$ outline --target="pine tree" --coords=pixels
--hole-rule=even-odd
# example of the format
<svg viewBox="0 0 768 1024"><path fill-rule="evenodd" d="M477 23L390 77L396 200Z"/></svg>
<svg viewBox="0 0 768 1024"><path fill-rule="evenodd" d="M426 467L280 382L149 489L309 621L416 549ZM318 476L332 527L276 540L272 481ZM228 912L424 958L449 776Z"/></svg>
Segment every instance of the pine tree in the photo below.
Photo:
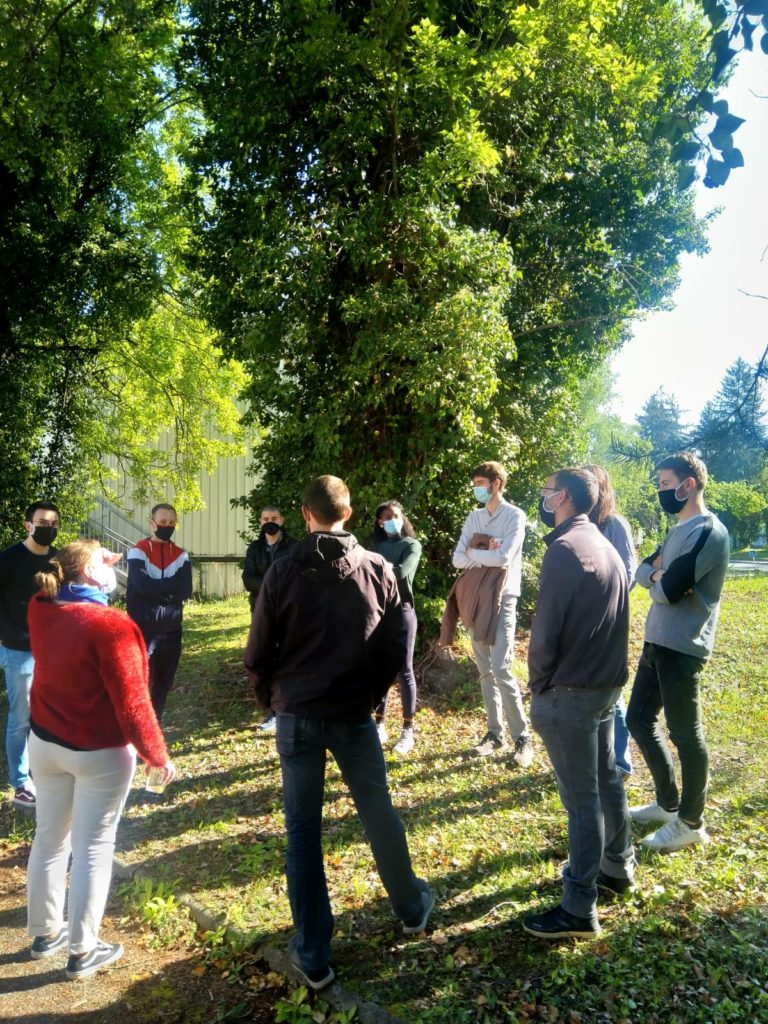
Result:
<svg viewBox="0 0 768 1024"><path fill-rule="evenodd" d="M711 475L719 481L751 480L756 477L765 463L768 449L768 433L765 422L765 409L761 391L761 379L750 364L740 357L726 371L717 394L703 409L697 430L698 447Z"/></svg>

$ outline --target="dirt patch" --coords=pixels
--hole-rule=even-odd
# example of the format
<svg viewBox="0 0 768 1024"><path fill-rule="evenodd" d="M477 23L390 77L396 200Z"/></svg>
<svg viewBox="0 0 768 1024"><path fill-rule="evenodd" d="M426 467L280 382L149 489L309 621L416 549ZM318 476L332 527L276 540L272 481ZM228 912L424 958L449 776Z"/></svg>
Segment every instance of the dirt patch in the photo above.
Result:
<svg viewBox="0 0 768 1024"><path fill-rule="evenodd" d="M119 899L112 894L100 937L107 942L122 941L126 953L118 963L79 983L65 980L66 951L44 960L32 961L29 951L31 941L26 934L26 864L29 847L12 849L0 849L0 1020L23 1024L60 1024L65 1021L93 1024L113 1024L124 1021L133 1024L213 1024L225 1020L246 1020L255 1024L273 1023L275 992L261 994L249 992L246 1005L241 987L228 984L214 969L204 967L199 951L186 948L147 949L145 933L137 922L126 919Z"/></svg>

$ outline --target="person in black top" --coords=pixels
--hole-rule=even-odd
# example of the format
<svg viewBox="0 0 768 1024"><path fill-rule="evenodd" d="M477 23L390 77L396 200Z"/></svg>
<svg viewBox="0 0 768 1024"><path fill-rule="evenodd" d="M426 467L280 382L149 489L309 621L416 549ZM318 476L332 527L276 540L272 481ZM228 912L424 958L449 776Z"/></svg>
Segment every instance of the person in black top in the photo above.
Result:
<svg viewBox="0 0 768 1024"><path fill-rule="evenodd" d="M35 578L38 572L49 570L49 558L57 551L52 545L59 527L59 514L57 506L50 502L39 501L30 504L25 513L26 539L0 552L0 666L3 670L8 698L8 714L6 732L6 747L9 781L14 790L13 804L20 807L34 809L36 800L34 785L29 774L28 754L29 716L29 697L32 681L34 662L31 651L26 607L38 588Z"/></svg>
<svg viewBox="0 0 768 1024"><path fill-rule="evenodd" d="M293 920L298 934L291 942L289 958L309 987L322 989L335 978L329 960L333 920L324 870L321 833L327 751L336 759L371 844L379 875L407 935L423 931L435 903L430 887L413 873L405 832L390 798L383 754L371 713L389 688L406 655L406 631L394 571L382 556L365 551L344 527L352 513L347 485L337 477L321 476L306 487L302 512L310 534L268 571L254 609L245 660L259 703L277 711L277 748L281 763L287 836L286 875Z"/></svg>
<svg viewBox="0 0 768 1024"><path fill-rule="evenodd" d="M288 554L297 542L288 534L284 526L284 518L277 506L267 505L260 511L260 531L258 537L252 541L247 548L242 576L243 583L248 594L250 607L252 613L264 577L273 563ZM275 715L270 711L258 727L261 733L275 733Z"/></svg>

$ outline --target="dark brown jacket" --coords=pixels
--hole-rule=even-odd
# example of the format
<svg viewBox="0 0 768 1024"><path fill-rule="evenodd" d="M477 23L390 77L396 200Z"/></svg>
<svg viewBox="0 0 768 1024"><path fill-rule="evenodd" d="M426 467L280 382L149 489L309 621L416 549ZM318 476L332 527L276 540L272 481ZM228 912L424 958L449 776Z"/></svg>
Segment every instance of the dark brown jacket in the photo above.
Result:
<svg viewBox="0 0 768 1024"><path fill-rule="evenodd" d="M442 620L439 642L439 646L450 646L454 641L459 618L477 642L492 645L495 641L502 590L506 575L506 568L474 566L464 570L454 583L448 595Z"/></svg>
<svg viewBox="0 0 768 1024"><path fill-rule="evenodd" d="M626 571L614 547L584 515L577 515L567 520L544 538L547 549L542 564L539 597L532 625L528 656L529 684L532 692L542 692L552 686L590 689L619 687L625 683L628 673L629 604Z"/></svg>
<svg viewBox="0 0 768 1024"><path fill-rule="evenodd" d="M265 576L256 601L244 661L251 676L258 701L274 710L311 718L360 721L372 712L396 677L406 657L406 632L397 583L391 565L381 556L365 551L350 533L315 532L296 544L287 556L275 562Z"/></svg>

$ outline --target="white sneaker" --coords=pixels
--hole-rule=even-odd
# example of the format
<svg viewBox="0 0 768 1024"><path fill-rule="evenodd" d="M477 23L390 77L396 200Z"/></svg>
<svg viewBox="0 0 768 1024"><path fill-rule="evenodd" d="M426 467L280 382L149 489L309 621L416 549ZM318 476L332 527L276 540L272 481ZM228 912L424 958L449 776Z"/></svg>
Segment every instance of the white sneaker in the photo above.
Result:
<svg viewBox="0 0 768 1024"><path fill-rule="evenodd" d="M666 823L677 819L677 811L668 811L660 807L655 801L649 804L629 809L629 813L632 820L639 823Z"/></svg>
<svg viewBox="0 0 768 1024"><path fill-rule="evenodd" d="M383 721L376 724L376 728L382 748L389 740L387 729Z"/></svg>
<svg viewBox="0 0 768 1024"><path fill-rule="evenodd" d="M400 736L393 749L396 754L402 755L410 753L413 749L415 744L414 732L412 727L404 727L401 732Z"/></svg>
<svg viewBox="0 0 768 1024"><path fill-rule="evenodd" d="M673 820L668 822L655 832L643 838L640 843L647 848L662 852L672 852L690 845L710 843L710 837L702 825L699 829L692 828L685 822L677 816Z"/></svg>

